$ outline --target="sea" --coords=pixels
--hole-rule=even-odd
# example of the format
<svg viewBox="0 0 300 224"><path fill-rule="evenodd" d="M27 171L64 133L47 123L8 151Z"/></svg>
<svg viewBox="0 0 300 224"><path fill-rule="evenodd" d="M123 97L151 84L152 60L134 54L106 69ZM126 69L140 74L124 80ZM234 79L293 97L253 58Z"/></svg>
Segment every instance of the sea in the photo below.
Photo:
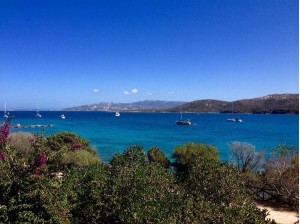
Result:
<svg viewBox="0 0 300 224"><path fill-rule="evenodd" d="M241 118L244 122L229 122L226 120L232 116L230 114L214 113L184 113L182 118L191 120L192 125L188 126L175 125L175 122L178 118L178 113L157 113L135 112L122 112L120 117L116 117L113 112L75 111L40 111L42 118L35 118L36 111L14 111L10 113L16 117L12 120L12 125L22 125L53 124L53 126L44 128L25 128L11 129L11 132L15 132L20 131L32 133L40 133L44 130L46 136L59 132L66 131L73 132L89 141L91 145L96 151L102 161L108 162L114 153L122 153L127 147L135 145L142 145L147 152L153 145L162 150L170 158L175 147L190 142L202 143L215 146L218 150L221 159L225 161L230 159L230 151L227 145L233 141L247 142L253 145L256 150L263 150L268 156L272 148L281 143L295 146L299 149L299 115L283 114L234 114L235 117ZM67 118L63 120L58 117L62 114Z"/></svg>

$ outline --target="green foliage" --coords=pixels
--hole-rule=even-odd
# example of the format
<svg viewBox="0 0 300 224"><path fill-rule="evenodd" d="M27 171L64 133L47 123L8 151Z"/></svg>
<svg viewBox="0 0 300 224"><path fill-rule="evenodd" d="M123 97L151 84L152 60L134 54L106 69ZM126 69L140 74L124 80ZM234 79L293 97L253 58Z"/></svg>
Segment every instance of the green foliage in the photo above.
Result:
<svg viewBox="0 0 300 224"><path fill-rule="evenodd" d="M230 165L220 163L216 148L202 144L190 143L175 148L173 155L175 161L171 166L163 152L154 147L149 150L147 156L141 146L130 146L121 154L115 154L107 165L102 163L90 147L87 141L72 133L66 132L55 134L45 138L43 133L32 135L30 150L23 150L19 148L23 141L29 141L21 135L19 143L10 145L3 133L0 146L0 223L127 223L264 223L266 213L258 210L250 201L245 189L243 179L239 170ZM282 153L274 153L274 158L270 157L270 168L276 163L276 168L280 168L281 161L289 162L288 171L290 178L294 175L298 166L297 158L290 148L285 147ZM178 182L177 176L185 177ZM10 142L19 142L17 138Z"/></svg>
<svg viewBox="0 0 300 224"><path fill-rule="evenodd" d="M123 154L119 154L119 153L114 154L112 158L110 159L109 163L112 167L112 170L118 169L123 167L127 164L131 164L138 163L145 164L147 160L146 156L144 152L143 147L136 145L135 146L131 146L126 149Z"/></svg>
<svg viewBox="0 0 300 224"><path fill-rule="evenodd" d="M1 190L0 199L0 223L70 223L68 217L61 216L61 210L68 214L68 206L67 199L64 194L61 194L59 190L61 185L59 180L55 178L49 178L47 165L36 169L34 165L28 165L24 166L23 163L20 163L17 157L11 154L8 160L4 161L0 161L0 192Z"/></svg>
<svg viewBox="0 0 300 224"><path fill-rule="evenodd" d="M172 159L173 157L174 161L173 165L176 171L177 176L184 179L187 174L188 170L188 165L193 162L194 159L199 157L207 159L219 159L218 153L216 148L212 146L203 144L199 144L191 142L189 142L184 145L175 147L175 149L172 154Z"/></svg>
<svg viewBox="0 0 300 224"><path fill-rule="evenodd" d="M146 156L142 146L134 145L136 146L128 147L123 154L125 159L129 162L132 163L139 163L144 164L146 161Z"/></svg>
<svg viewBox="0 0 300 224"><path fill-rule="evenodd" d="M110 220L113 222L128 223L175 223L177 214L179 213L179 206L178 187L176 186L174 176L166 171L164 168L157 164L153 163L148 164L136 163L130 163L115 171L115 172L111 179L110 188L110 192L108 196L112 215Z"/></svg>
<svg viewBox="0 0 300 224"><path fill-rule="evenodd" d="M27 133L23 132L16 132L11 134L10 133L8 140L11 147L12 147L19 153L23 156L25 156L25 155L33 152L33 148L31 142L32 139L34 138L32 134Z"/></svg>
<svg viewBox="0 0 300 224"><path fill-rule="evenodd" d="M184 202L181 219L181 223L260 223L264 223L265 214L259 211L255 206L251 204L250 199L248 198L244 184L240 175L235 168L229 165L220 163L217 159L208 159L204 157L197 157L193 162L188 165L189 171L186 181L184 184L185 191Z"/></svg>
<svg viewBox="0 0 300 224"><path fill-rule="evenodd" d="M105 199L108 190L109 168L101 163L96 163L83 167L73 167L67 172L63 181L63 186L64 190L68 195L69 203L71 206L70 212L72 216L72 223L110 223L108 218L110 209L109 205Z"/></svg>
<svg viewBox="0 0 300 224"><path fill-rule="evenodd" d="M40 134L33 134L30 140L31 145L29 150L20 151L19 146L22 145L22 141L28 142L28 138L23 136L18 140L12 138L12 143L19 142L11 146L9 141L2 141L1 145L0 174L0 223L71 223L71 215L70 211L71 205L67 196L70 191L62 185L62 179L58 177L56 170L64 170L64 165L59 158L61 150L53 150L49 147L49 143L43 132ZM99 161L91 151L78 150L69 152L75 154L74 158L70 155L73 160L77 159L73 166L80 166ZM87 157L79 159L80 156Z"/></svg>
<svg viewBox="0 0 300 224"><path fill-rule="evenodd" d="M75 134L71 132L59 132L61 133L56 133L49 136L47 139L48 146L53 150L59 150L65 147L66 150L69 151L73 151L79 149L88 151L92 153L96 153L91 148L88 141Z"/></svg>
<svg viewBox="0 0 300 224"><path fill-rule="evenodd" d="M67 152L63 154L61 160L61 164L64 165L71 166L69 165L81 166L85 166L93 164L99 162L99 157L98 159L97 155L93 154L88 151L82 150L77 150L75 151Z"/></svg>
<svg viewBox="0 0 300 224"><path fill-rule="evenodd" d="M147 155L149 162L151 162L159 164L163 167L165 168L169 168L170 164L170 162L163 152L158 148L157 147L153 147L148 151Z"/></svg>
<svg viewBox="0 0 300 224"><path fill-rule="evenodd" d="M194 142L189 142L182 146L177 146L174 151L172 155L172 156L175 160L176 163L179 163L183 165L187 165L191 163L195 157L202 157L206 159L217 159L219 158L217 150L215 147L209 145L193 143Z"/></svg>

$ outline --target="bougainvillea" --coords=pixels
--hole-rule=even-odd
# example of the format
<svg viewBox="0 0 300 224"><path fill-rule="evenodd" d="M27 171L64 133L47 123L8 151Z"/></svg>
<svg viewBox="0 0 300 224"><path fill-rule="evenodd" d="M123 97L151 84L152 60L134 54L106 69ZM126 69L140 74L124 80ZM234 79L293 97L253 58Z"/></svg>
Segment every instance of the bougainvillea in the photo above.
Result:
<svg viewBox="0 0 300 224"><path fill-rule="evenodd" d="M4 159L4 153L2 152L0 152L0 160Z"/></svg>
<svg viewBox="0 0 300 224"><path fill-rule="evenodd" d="M47 163L47 158L45 154L40 154L42 155L37 155L34 160L34 163L37 167L41 167Z"/></svg>
<svg viewBox="0 0 300 224"><path fill-rule="evenodd" d="M9 134L9 126L6 122L0 129L0 144L2 144L6 142Z"/></svg>
<svg viewBox="0 0 300 224"><path fill-rule="evenodd" d="M76 150L80 149L81 147L80 141L79 143L76 139L75 139L71 141L71 150L75 151Z"/></svg>

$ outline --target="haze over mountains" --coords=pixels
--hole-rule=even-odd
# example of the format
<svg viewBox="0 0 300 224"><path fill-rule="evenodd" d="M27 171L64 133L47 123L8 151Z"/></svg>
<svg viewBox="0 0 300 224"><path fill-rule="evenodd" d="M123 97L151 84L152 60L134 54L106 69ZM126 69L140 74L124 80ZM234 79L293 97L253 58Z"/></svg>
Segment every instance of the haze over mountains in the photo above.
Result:
<svg viewBox="0 0 300 224"><path fill-rule="evenodd" d="M64 109L64 110L73 111L157 111L161 110L175 107L186 103L187 102L175 101L158 101L144 100L146 101L141 101L130 103L121 103L103 102L75 107L69 108Z"/></svg>
<svg viewBox="0 0 300 224"><path fill-rule="evenodd" d="M274 114L281 113L286 113L299 114L299 94L273 94L265 96L251 99L244 99L231 102L211 99L199 100L190 102L170 101L152 101L148 100L131 103L107 103L103 102L99 103L63 109L69 111L146 111L169 112L198 112L235 113L270 113Z"/></svg>

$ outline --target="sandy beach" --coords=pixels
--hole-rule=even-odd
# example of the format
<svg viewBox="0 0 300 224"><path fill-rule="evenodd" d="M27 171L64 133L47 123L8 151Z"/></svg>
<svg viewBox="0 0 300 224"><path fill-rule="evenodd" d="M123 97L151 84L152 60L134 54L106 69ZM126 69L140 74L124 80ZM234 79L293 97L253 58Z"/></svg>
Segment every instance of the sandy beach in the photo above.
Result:
<svg viewBox="0 0 300 224"><path fill-rule="evenodd" d="M274 208L267 206L261 205L257 205L258 208L263 209L267 209L269 212L269 216L268 214L267 218L273 219L279 224L292 224L296 223L299 219L299 213L297 212L288 211L280 209Z"/></svg>

